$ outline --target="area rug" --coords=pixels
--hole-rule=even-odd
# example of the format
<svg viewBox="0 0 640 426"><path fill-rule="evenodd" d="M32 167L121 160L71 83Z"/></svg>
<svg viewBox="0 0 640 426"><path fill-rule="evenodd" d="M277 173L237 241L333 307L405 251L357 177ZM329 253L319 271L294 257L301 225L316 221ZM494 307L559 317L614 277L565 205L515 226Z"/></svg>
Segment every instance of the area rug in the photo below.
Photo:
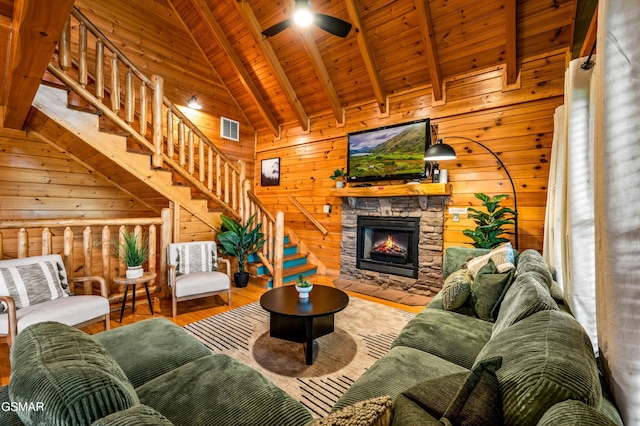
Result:
<svg viewBox="0 0 640 426"><path fill-rule="evenodd" d="M184 326L186 330L215 353L225 353L258 370L291 396L303 404L317 417L327 415L335 403L357 378L365 372L373 363L387 352L399 332L415 314L357 298L351 296L348 307L335 315L335 332L314 340L314 365L306 366L303 345L269 336L269 314L257 302Z"/></svg>

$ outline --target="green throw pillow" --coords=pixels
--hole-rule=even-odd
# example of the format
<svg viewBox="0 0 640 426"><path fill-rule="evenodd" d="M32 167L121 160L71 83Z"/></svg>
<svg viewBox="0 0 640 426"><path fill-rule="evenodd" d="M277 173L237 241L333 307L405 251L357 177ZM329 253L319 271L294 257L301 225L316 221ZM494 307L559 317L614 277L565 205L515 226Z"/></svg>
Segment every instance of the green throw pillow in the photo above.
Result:
<svg viewBox="0 0 640 426"><path fill-rule="evenodd" d="M442 290L442 305L445 310L454 310L462 307L471 293L471 277L469 271L466 269L461 269L449 275L445 281Z"/></svg>
<svg viewBox="0 0 640 426"><path fill-rule="evenodd" d="M78 329L56 322L45 322L32 325L18 334L11 351L11 370L9 388L9 395L12 402L21 403L42 402L44 409L17 412L24 424L61 425L69 424L78 425L89 425L95 421L112 413L129 408L139 403L137 394L121 368L96 340Z"/></svg>
<svg viewBox="0 0 640 426"><path fill-rule="evenodd" d="M308 423L307 426L389 426L391 423L392 411L391 409L392 405L391 396L385 396L374 398L343 407L342 409L333 412L324 418L316 419Z"/></svg>
<svg viewBox="0 0 640 426"><path fill-rule="evenodd" d="M470 425L502 425L502 412L498 381L494 372L501 367L501 357L494 357L481 362L471 371L467 373L459 373L422 382L403 392L402 395L415 403L435 418L440 418L441 423L465 426Z"/></svg>
<svg viewBox="0 0 640 426"><path fill-rule="evenodd" d="M92 423L91 426L173 426L173 423L153 408L143 404L140 404L125 410L113 413Z"/></svg>
<svg viewBox="0 0 640 426"><path fill-rule="evenodd" d="M510 269L504 273L499 273L491 260L480 269L474 279L471 289L471 301L478 317L483 320L493 322L497 316L501 302L506 292L514 277L515 269Z"/></svg>

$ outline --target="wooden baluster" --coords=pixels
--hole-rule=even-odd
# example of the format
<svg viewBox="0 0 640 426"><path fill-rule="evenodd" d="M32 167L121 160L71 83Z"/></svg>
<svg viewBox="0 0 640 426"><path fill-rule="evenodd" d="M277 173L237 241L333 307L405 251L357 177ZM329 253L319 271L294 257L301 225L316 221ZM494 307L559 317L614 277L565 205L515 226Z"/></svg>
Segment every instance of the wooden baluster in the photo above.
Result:
<svg viewBox="0 0 640 426"><path fill-rule="evenodd" d="M156 250L156 246L157 234L155 225L149 225L148 244L148 248L149 252L148 261L148 272L156 272L156 259L157 255Z"/></svg>
<svg viewBox="0 0 640 426"><path fill-rule="evenodd" d="M268 240L267 240L269 248L269 251L268 256L272 263L273 265L274 257L274 246L275 242L273 226L274 226L273 221L269 220L268 225L267 223L268 229L267 236Z"/></svg>
<svg viewBox="0 0 640 426"><path fill-rule="evenodd" d="M95 69L95 73L96 97L101 101L104 97L104 45L101 39L97 39L96 44L95 63L96 61Z"/></svg>
<svg viewBox="0 0 640 426"><path fill-rule="evenodd" d="M232 208L234 211L238 211L238 197L237 182L238 184L237 174L234 169L232 173L232 181L231 179L232 187Z"/></svg>
<svg viewBox="0 0 640 426"><path fill-rule="evenodd" d="M171 209L165 207L161 212L161 218L163 219L163 223L161 227L160 256L160 274L159 278L162 290L161 291L161 297L165 298L169 296L167 278L167 247L172 241L173 218Z"/></svg>
<svg viewBox="0 0 640 426"><path fill-rule="evenodd" d="M91 228L88 225L83 232L83 276L91 276L92 262L93 238L93 233ZM86 281L83 285L84 289L84 294L88 295L92 294L91 283Z"/></svg>
<svg viewBox="0 0 640 426"><path fill-rule="evenodd" d="M154 74L152 77L152 81L154 85L154 89L152 101L152 123L153 129L152 134L153 144L155 148L154 154L152 156L152 165L156 168L161 168L163 165L163 156L162 158L163 149L162 142L163 144L162 122L163 118L162 113L164 95L163 94L163 78Z"/></svg>
<svg viewBox="0 0 640 426"><path fill-rule="evenodd" d="M240 212L241 217L245 218L245 206L247 206L247 202L245 201L246 197L246 193L244 184L246 177L246 170L244 161L238 159L238 165L240 172L238 178L238 200L239 198L237 209L233 209Z"/></svg>
<svg viewBox="0 0 640 426"><path fill-rule="evenodd" d="M118 64L118 60L117 56L114 52L113 55L111 65L111 108L113 112L117 113L120 109L120 92L119 85Z"/></svg>
<svg viewBox="0 0 640 426"><path fill-rule="evenodd" d="M167 109L167 137L166 135L167 141L167 154L169 158L173 160L174 154L174 144L173 142L174 138L173 115L171 109Z"/></svg>
<svg viewBox="0 0 640 426"><path fill-rule="evenodd" d="M146 138L147 128L147 105L148 101L147 96L147 87L143 82L140 87L140 114L139 118L140 122L140 134Z"/></svg>
<svg viewBox="0 0 640 426"><path fill-rule="evenodd" d="M118 255L118 275L124 276L126 273L126 265L123 257L121 252L119 250ZM119 227L118 238L118 247L122 247L125 243L125 238L126 228L123 224Z"/></svg>
<svg viewBox="0 0 640 426"><path fill-rule="evenodd" d="M185 126L182 120L180 118L178 125L178 144L179 164L183 169L186 163L185 142Z"/></svg>
<svg viewBox="0 0 640 426"><path fill-rule="evenodd" d="M199 158L198 157L199 163L199 174L198 172L199 177L199 181L204 184L205 180L205 153L204 148L205 144L203 140L199 138L198 142L198 146Z"/></svg>
<svg viewBox="0 0 640 426"><path fill-rule="evenodd" d="M17 257L20 258L29 257L28 251L29 253L28 242L28 234L25 228L21 228L18 233L18 238Z"/></svg>
<svg viewBox="0 0 640 426"><path fill-rule="evenodd" d="M50 230L50 229L45 227L43 230L42 235L42 255L47 255L51 254L52 250L52 234Z"/></svg>
<svg viewBox="0 0 640 426"><path fill-rule="evenodd" d="M217 197L221 199L222 192L221 169L221 165L222 159L220 155L216 155L216 182L215 186L216 188L215 192Z"/></svg>
<svg viewBox="0 0 640 426"><path fill-rule="evenodd" d="M66 227L64 231L63 256L63 262L68 275L68 279L73 278L75 270L74 269L74 257L73 253L74 247L74 234L70 227Z"/></svg>
<svg viewBox="0 0 640 426"><path fill-rule="evenodd" d="M213 191L213 158L214 154L213 151L214 150L209 147L208 154L208 162L207 183L207 187L209 191Z"/></svg>
<svg viewBox="0 0 640 426"><path fill-rule="evenodd" d="M230 199L229 188L229 170L230 168L228 162L225 161L224 166L224 180L223 178L224 186L224 202L228 204L229 204Z"/></svg>
<svg viewBox="0 0 640 426"><path fill-rule="evenodd" d="M193 176L194 174L194 135L193 131L189 128L188 137L188 170L190 175Z"/></svg>
<svg viewBox="0 0 640 426"><path fill-rule="evenodd" d="M111 293L111 267L110 263L112 250L111 237L110 230L108 226L104 226L102 230L102 243L101 247L102 267L102 275L105 280L107 284L107 292L109 296Z"/></svg>
<svg viewBox="0 0 640 426"><path fill-rule="evenodd" d="M67 71L72 66L71 55L71 41L70 31L71 27L70 22L70 18L68 18L63 28L58 47L59 53L59 63L60 67L63 71Z"/></svg>
<svg viewBox="0 0 640 426"><path fill-rule="evenodd" d="M87 32L86 25L82 21L79 25L79 29L78 52L79 56L78 69L78 76L79 84L84 88L86 85L88 80L87 55Z"/></svg>
<svg viewBox="0 0 640 426"><path fill-rule="evenodd" d="M129 68L126 75L125 86L125 121L130 125L134 122L135 105L135 93L134 88L133 73L131 69Z"/></svg>
<svg viewBox="0 0 640 426"><path fill-rule="evenodd" d="M283 275L283 262L284 240L284 214L281 210L276 213L276 219L275 242L274 253L272 262L274 271L273 276L273 284L274 288L282 285Z"/></svg>

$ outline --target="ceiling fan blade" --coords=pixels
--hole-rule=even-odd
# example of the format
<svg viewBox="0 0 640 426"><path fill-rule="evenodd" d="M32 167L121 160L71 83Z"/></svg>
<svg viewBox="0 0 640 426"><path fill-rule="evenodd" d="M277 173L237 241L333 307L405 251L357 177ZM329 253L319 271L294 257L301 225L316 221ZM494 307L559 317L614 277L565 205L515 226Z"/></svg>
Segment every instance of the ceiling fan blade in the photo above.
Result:
<svg viewBox="0 0 640 426"><path fill-rule="evenodd" d="M327 15L318 13L314 13L314 24L320 28L334 35L344 38L348 35L353 25L338 18Z"/></svg>
<svg viewBox="0 0 640 426"><path fill-rule="evenodd" d="M293 21L289 18L266 29L262 32L263 35L269 37L273 36L290 27Z"/></svg>

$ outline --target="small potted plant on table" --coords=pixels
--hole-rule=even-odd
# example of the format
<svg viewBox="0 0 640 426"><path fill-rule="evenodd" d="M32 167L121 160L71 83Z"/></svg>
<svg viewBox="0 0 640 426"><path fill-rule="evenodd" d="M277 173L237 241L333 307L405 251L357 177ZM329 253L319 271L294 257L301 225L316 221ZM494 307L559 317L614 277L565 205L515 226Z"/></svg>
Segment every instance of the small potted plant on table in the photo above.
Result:
<svg viewBox="0 0 640 426"><path fill-rule="evenodd" d="M142 277L144 273L142 266L148 259L149 254L148 237L144 236L139 239L134 230L130 230L125 227L120 234L121 236L117 245L116 255L123 260L127 266L126 277L130 279Z"/></svg>
<svg viewBox="0 0 640 426"><path fill-rule="evenodd" d="M295 287L299 294L299 298L305 300L309 298L309 294L313 287L313 286L308 280L307 281L301 273L297 278L295 283Z"/></svg>
<svg viewBox="0 0 640 426"><path fill-rule="evenodd" d="M264 235L261 231L262 222L252 226L252 223L255 215L252 215L243 227L239 221L221 214L222 228L226 230L218 235L219 249L222 254L236 257L239 269L234 275L234 282L237 287L246 287L249 279L249 274L245 269L247 257L257 251L264 245L265 241Z"/></svg>

